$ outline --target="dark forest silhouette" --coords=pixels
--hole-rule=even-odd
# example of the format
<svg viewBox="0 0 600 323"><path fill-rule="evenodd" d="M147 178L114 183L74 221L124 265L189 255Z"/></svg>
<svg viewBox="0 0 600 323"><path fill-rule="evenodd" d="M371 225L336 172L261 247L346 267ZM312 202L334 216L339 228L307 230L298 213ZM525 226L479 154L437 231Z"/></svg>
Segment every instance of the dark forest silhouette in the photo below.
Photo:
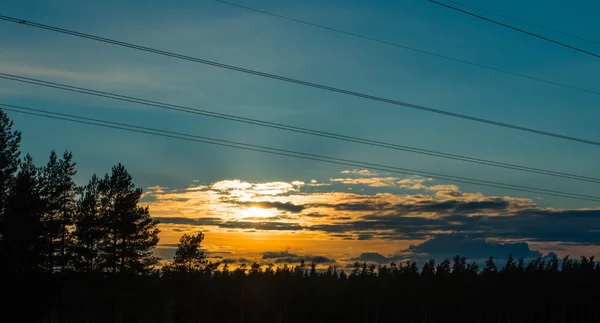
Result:
<svg viewBox="0 0 600 323"><path fill-rule="evenodd" d="M435 263L434 259L421 266L411 261L379 266L356 262L353 269L346 271L334 267L318 270L315 263L276 267L252 263L231 267L208 261L202 246L204 234L182 235L173 260L160 269L153 251L158 243L158 221L151 218L148 208L138 206L142 194L123 165L115 165L108 175L92 177L87 185L80 187L73 182L76 164L70 151L60 156L53 151L44 167L37 167L29 154L21 158L20 147L21 133L13 129L13 122L0 110L0 262L3 296L0 320L13 322L308 322L600 322L600 264L592 257L579 259L538 258L527 263L522 259L516 260L511 256L499 269L492 257L480 267L462 257Z"/></svg>

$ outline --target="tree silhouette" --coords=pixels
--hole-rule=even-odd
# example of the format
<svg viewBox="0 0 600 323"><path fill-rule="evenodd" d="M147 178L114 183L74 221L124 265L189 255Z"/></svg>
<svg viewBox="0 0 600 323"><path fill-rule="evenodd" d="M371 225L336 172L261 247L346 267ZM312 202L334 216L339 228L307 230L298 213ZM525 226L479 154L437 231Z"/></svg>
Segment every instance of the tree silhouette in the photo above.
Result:
<svg viewBox="0 0 600 323"><path fill-rule="evenodd" d="M205 253L201 248L201 244L204 239L204 233L200 232L195 235L191 235L185 234L181 237L172 263L165 266L164 270L166 271L191 273L203 271L208 263Z"/></svg>
<svg viewBox="0 0 600 323"><path fill-rule="evenodd" d="M27 273L39 271L43 261L42 249L44 249L43 230L40 220L44 209L43 203L40 197L40 184L39 171L33 163L31 156L27 153L21 165L14 184L7 199L4 217L3 236L3 259L8 273Z"/></svg>
<svg viewBox="0 0 600 323"><path fill-rule="evenodd" d="M486 275L492 275L497 273L498 271L498 269L496 265L493 257L489 257L489 259L485 262L485 266L483 270L483 274Z"/></svg>
<svg viewBox="0 0 600 323"><path fill-rule="evenodd" d="M21 134L18 130L13 130L13 121L11 121L3 110L0 110L0 242L3 238L2 234L4 231L2 227L4 220L4 216L7 200L10 194L15 181L15 176L20 164L20 149Z"/></svg>
<svg viewBox="0 0 600 323"><path fill-rule="evenodd" d="M512 254L510 254L504 267L501 271L501 272L508 273L513 273L517 271L517 264Z"/></svg>
<svg viewBox="0 0 600 323"><path fill-rule="evenodd" d="M124 273L148 273L159 260L153 255L153 249L158 242L158 220L153 220L150 216L148 208L137 206L142 194L142 189L136 189L131 176L122 164L113 167L111 175L106 174L104 178L99 184L101 207L102 224L106 230L103 238L100 243L101 256L104 268L114 274L119 272Z"/></svg>
<svg viewBox="0 0 600 323"><path fill-rule="evenodd" d="M76 271L87 273L98 272L101 270L100 245L107 230L104 224L102 216L100 189L100 179L94 174L88 184L79 189L79 200L77 201L74 222L73 236L74 240L71 251L73 256L72 264Z"/></svg>
<svg viewBox="0 0 600 323"><path fill-rule="evenodd" d="M73 224L73 217L75 210L75 197L77 189L72 177L77 173L75 169L75 164L72 160L72 153L65 152L62 159L58 159L56 152L52 151L48 162L46 166L43 170L43 179L42 192L46 205L44 219L48 241L46 252L49 260L48 267L49 270L59 269L63 272L71 260L67 252L71 244L71 237L70 230Z"/></svg>
<svg viewBox="0 0 600 323"><path fill-rule="evenodd" d="M202 249L203 233L182 235L172 262L162 271L155 270L157 261L151 252L158 242L157 221L151 219L148 208L138 206L142 191L136 188L128 171L120 163L101 179L94 175L88 184L76 190L72 178L75 172L71 154L67 152L60 157L53 151L44 168L37 168L29 154L19 160L20 133L12 130L12 122L0 110L0 280L3 288L2 319L16 317L19 321L48 323L91 322L245 322L343 322L352 323L375 322L446 322L450 320L464 322L600 322L600 295L593 292L600 288L600 263L589 257L557 259L556 255L516 261L511 254L501 271L491 256L480 271L477 263L456 255L452 263L447 259L436 265L434 258L423 264L421 273L415 261L377 265L356 262L350 276L331 265L325 266L314 260L309 263L274 265L257 258L250 263L225 265L220 269ZM10 309L20 310L11 316Z"/></svg>

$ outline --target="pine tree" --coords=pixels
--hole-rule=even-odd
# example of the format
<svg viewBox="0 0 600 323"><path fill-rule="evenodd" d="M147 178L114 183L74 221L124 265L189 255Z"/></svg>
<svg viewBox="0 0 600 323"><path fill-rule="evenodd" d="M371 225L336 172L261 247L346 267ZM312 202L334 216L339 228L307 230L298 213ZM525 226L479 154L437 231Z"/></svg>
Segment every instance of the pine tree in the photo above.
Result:
<svg viewBox="0 0 600 323"><path fill-rule="evenodd" d="M510 254L507 260L506 264L502 270L503 273L512 273L516 271L517 269L517 264L512 254Z"/></svg>
<svg viewBox="0 0 600 323"><path fill-rule="evenodd" d="M495 274L499 271L498 270L493 257L489 257L489 259L485 262L485 266L483 270L483 274L486 275L490 275Z"/></svg>
<svg viewBox="0 0 600 323"><path fill-rule="evenodd" d="M74 242L71 251L73 255L73 259L72 264L76 271L89 273L100 270L100 251L99 249L100 243L105 233L106 229L102 224L100 198L101 198L99 189L100 179L94 174L88 184L80 189L80 198L77 203L74 219L74 227L73 234Z"/></svg>
<svg viewBox="0 0 600 323"><path fill-rule="evenodd" d="M467 267L466 259L465 257L461 257L457 255L453 258L453 262L452 273L455 275L457 275L462 273L466 271L466 265Z"/></svg>
<svg viewBox="0 0 600 323"><path fill-rule="evenodd" d="M25 273L38 271L43 263L42 249L44 248L44 242L42 238L43 230L41 219L43 208L43 204L40 198L40 182L38 170L33 163L32 157L28 153L22 163L14 184L6 201L3 231L3 256L9 273Z"/></svg>
<svg viewBox="0 0 600 323"><path fill-rule="evenodd" d="M204 234L200 231L197 235L191 235L185 234L180 238L177 250L173 259L173 262L165 267L165 271L183 272L192 273L202 271L208 263L205 253L201 248L201 244L204 239Z"/></svg>
<svg viewBox="0 0 600 323"><path fill-rule="evenodd" d="M52 151L48 162L43 172L44 176L43 195L46 202L46 209L45 216L46 230L49 240L49 250L47 250L50 261L48 265L50 269L60 268L63 272L70 261L68 250L70 248L71 238L70 232L73 224L73 215L75 208L75 197L77 189L72 177L76 174L75 164L72 160L72 153L65 152L62 159L58 159L56 152Z"/></svg>
<svg viewBox="0 0 600 323"><path fill-rule="evenodd" d="M436 275L441 276L449 276L451 272L450 260L446 259L443 261L437 266L436 271Z"/></svg>
<svg viewBox="0 0 600 323"><path fill-rule="evenodd" d="M102 255L104 268L114 274L119 273L146 273L159 261L153 254L153 249L158 243L158 220L154 220L150 217L149 209L138 206L142 193L142 189L136 189L131 176L122 164L113 167L111 175L106 174L100 184L102 216L102 224L106 230L100 248Z"/></svg>
<svg viewBox="0 0 600 323"><path fill-rule="evenodd" d="M0 110L0 241L2 238L2 225L7 201L11 191L15 182L15 174L19 168L20 162L19 158L20 154L19 150L21 138L21 132L12 129L13 123L4 112L5 111Z"/></svg>
<svg viewBox="0 0 600 323"><path fill-rule="evenodd" d="M424 263L421 274L423 276L429 277L427 276L433 276L435 273L435 259L431 259L428 261Z"/></svg>

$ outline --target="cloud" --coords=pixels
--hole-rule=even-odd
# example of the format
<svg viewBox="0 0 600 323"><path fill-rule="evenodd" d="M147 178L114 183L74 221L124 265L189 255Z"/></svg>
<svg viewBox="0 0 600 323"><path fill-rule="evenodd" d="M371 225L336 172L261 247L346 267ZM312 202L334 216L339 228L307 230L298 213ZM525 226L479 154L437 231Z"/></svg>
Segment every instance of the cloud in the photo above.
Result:
<svg viewBox="0 0 600 323"><path fill-rule="evenodd" d="M330 181L333 182L337 182L348 185L366 185L372 187L392 187L396 186L396 182L397 178L393 177L372 177L370 178L331 178Z"/></svg>
<svg viewBox="0 0 600 323"><path fill-rule="evenodd" d="M460 192L460 190L458 186L451 184L447 184L445 185L436 185L427 187L426 189L432 191L436 191L455 192Z"/></svg>
<svg viewBox="0 0 600 323"><path fill-rule="evenodd" d="M380 175L380 173L367 169L354 169L350 170L344 170L339 173L344 174L351 175L366 176L376 176Z"/></svg>
<svg viewBox="0 0 600 323"><path fill-rule="evenodd" d="M298 213L302 211L305 207L302 205L296 205L290 202L272 202L263 201L259 202L246 202L242 204L249 206L250 207L256 207L268 209L273 208L294 213Z"/></svg>
<svg viewBox="0 0 600 323"><path fill-rule="evenodd" d="M426 182L433 180L430 178L424 178L417 176L415 177L400 179L398 178L396 182L397 187L404 189L415 190L420 190L425 189L428 187L422 184Z"/></svg>
<svg viewBox="0 0 600 323"><path fill-rule="evenodd" d="M250 264L256 262L256 260L253 260L248 258L242 257L238 257L240 258L224 258L219 261L220 263L225 264Z"/></svg>
<svg viewBox="0 0 600 323"><path fill-rule="evenodd" d="M531 249L528 244L524 242L508 243L499 243L479 238L475 238L457 234L442 234L434 237L419 244L410 246L391 255L386 256L376 252L363 252L357 257L348 259L354 261L381 264L387 264L394 262L410 260L422 264L431 259L435 259L438 263L446 259L451 259L458 255L466 258L471 261L475 261L481 264L491 256L497 260L499 266L512 254L515 259L532 259L543 256L541 252Z"/></svg>
<svg viewBox="0 0 600 323"><path fill-rule="evenodd" d="M461 192L455 185L432 185L418 193L393 194L389 193L363 194L344 192L320 192L304 191L308 186L290 182L251 183L238 180L218 182L195 190L171 190L160 187L153 187L145 193L144 204L150 207L153 216L161 220L163 229L184 231L193 229L210 230L216 234L240 233L279 234L302 236L316 236L323 241L332 241L338 245L355 243L359 241L388 244L386 251L391 254L395 251L389 244L401 244L406 256L429 255L425 248L449 235L455 239L458 246L457 253L481 250L474 255L481 257L483 253L502 254L508 250L527 255L527 248L519 251L514 243L534 243L537 249L546 252L563 249L572 253L576 245L586 252L593 249L583 246L600 246L600 209L562 209L542 208L530 199L505 196L485 196L480 193ZM414 185L430 181L424 178L409 178L394 181L403 185ZM294 254L275 258L291 262L303 259L308 260L307 256ZM473 241L457 240L454 235L470 237ZM408 244L413 244L422 249L406 250ZM438 239L422 246L417 243ZM490 245L492 241L500 242L500 246ZM256 209L269 211L259 215ZM543 246L553 246L551 250Z"/></svg>
<svg viewBox="0 0 600 323"><path fill-rule="evenodd" d="M364 262L372 262L382 264L390 262L389 258L376 252L363 252L365 253L361 253L359 257L355 258L351 258L351 260L359 261Z"/></svg>
<svg viewBox="0 0 600 323"><path fill-rule="evenodd" d="M315 264L332 263L336 263L335 259L330 258L323 256L315 255L317 256L307 255L299 255L291 253L287 251L278 251L274 252L267 252L263 253L262 258L264 260L268 260L280 264L297 264L303 261L306 263L310 263L314 262Z"/></svg>
<svg viewBox="0 0 600 323"><path fill-rule="evenodd" d="M515 259L521 258L528 259L539 257L543 255L539 251L531 250L528 244L524 242L508 243L500 243L478 238L474 238L459 234L449 234L445 235L438 235L431 239L417 245L412 245L408 248L399 252L391 258L398 259L404 258L424 260L434 258L439 260L450 259L457 255L473 260L480 260L489 258L491 256L497 259L506 259L511 253Z"/></svg>
<svg viewBox="0 0 600 323"><path fill-rule="evenodd" d="M297 255L289 253L288 251L282 251L278 252L265 252L262 257L262 259L269 259L287 257L296 257Z"/></svg>
<svg viewBox="0 0 600 323"><path fill-rule="evenodd" d="M371 187L376 187L380 188L385 187L396 188L410 190L444 191L449 192L456 192L460 191L457 185L448 184L429 186L423 184L434 180L431 178L424 178L417 176L408 178L388 177L377 177L378 174L374 173L367 173L369 177L358 177L336 178L331 178L330 181L341 183L347 185L365 185ZM345 174L363 175L360 172L348 173Z"/></svg>
<svg viewBox="0 0 600 323"><path fill-rule="evenodd" d="M313 179L308 183L306 185L310 187L315 187L330 186L333 184L329 183L319 183L317 180Z"/></svg>
<svg viewBox="0 0 600 323"><path fill-rule="evenodd" d="M165 218L157 218L161 223L166 224L191 225L198 226L216 226L221 228L234 229L254 230L277 231L296 231L301 230L304 228L298 224L276 221L224 221L219 218L210 217L196 218L167 217Z"/></svg>

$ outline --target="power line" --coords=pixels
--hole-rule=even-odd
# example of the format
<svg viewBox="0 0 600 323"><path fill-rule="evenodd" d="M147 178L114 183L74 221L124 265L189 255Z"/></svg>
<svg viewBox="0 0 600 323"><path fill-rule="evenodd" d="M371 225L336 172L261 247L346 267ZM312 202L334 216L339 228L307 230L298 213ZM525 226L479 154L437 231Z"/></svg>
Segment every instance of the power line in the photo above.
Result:
<svg viewBox="0 0 600 323"><path fill-rule="evenodd" d="M544 79L503 69L477 63L433 52L388 41L372 37L354 33L331 27L306 21L299 19L249 7L247 6L221 0L214 0L220 3L271 16L286 20L291 21L310 26L333 32L369 41L402 49L430 56L444 59L472 66L510 75L548 84L597 95L600 95L600 92L554 81Z"/></svg>
<svg viewBox="0 0 600 323"><path fill-rule="evenodd" d="M291 157L324 162L346 166L363 167L381 171L398 173L406 175L414 175L489 187L513 190L517 191L591 201L600 202L600 197L558 191L483 180L416 170L357 161L348 159L338 158L256 145L207 137L127 124L73 115L23 107L9 104L0 103L4 110L25 114L103 127L159 136L209 144Z"/></svg>
<svg viewBox="0 0 600 323"><path fill-rule="evenodd" d="M544 40L548 42L586 54L600 59L600 55L586 50L557 41L547 37L542 36L538 34L521 29L504 23L499 22L489 18L481 16L471 12L458 8L449 5L433 0L428 0L428 1L436 4L462 13L479 19L493 23L506 28L514 30L521 33L526 34L533 37Z"/></svg>
<svg viewBox="0 0 600 323"><path fill-rule="evenodd" d="M471 5L456 1L452 0L446 0L446 2L449 2L473 9L500 17L534 27L565 36L595 44L600 45L600 42L593 40L588 39L580 36L547 27L537 24L529 22L502 14L492 11L484 9Z"/></svg>
<svg viewBox="0 0 600 323"><path fill-rule="evenodd" d="M428 112L476 122L545 136L583 143L595 145L600 145L600 143L593 141L560 134L546 131L539 130L477 117L427 107L357 92L351 91L329 86L267 73L212 61L183 55L128 43L82 33L65 29L54 27L0 15L0 20L6 20L26 25L71 35L139 50L190 61L235 71L305 86L338 93L361 98Z"/></svg>
<svg viewBox="0 0 600 323"><path fill-rule="evenodd" d="M306 134L333 139L396 150L409 152L467 162L545 175L589 182L600 183L600 178L590 177L512 164L446 153L379 141L350 136L329 132L265 121L261 120L214 112L212 111L159 102L128 96L107 92L99 91L78 87L8 74L0 72L0 78L15 81L58 89L73 92L96 96L170 110L217 118L227 120L293 132Z"/></svg>

